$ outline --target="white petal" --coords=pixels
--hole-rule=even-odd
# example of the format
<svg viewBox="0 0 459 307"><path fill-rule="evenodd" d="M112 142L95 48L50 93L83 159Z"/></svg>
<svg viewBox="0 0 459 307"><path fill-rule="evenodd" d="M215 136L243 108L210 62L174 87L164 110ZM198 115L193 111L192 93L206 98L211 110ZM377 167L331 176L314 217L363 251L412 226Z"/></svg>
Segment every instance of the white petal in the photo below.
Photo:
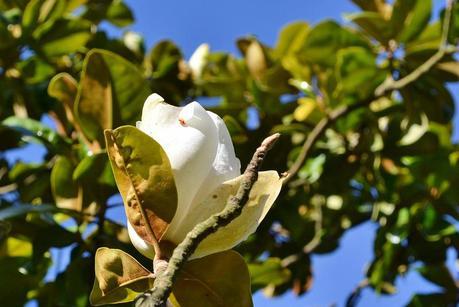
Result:
<svg viewBox="0 0 459 307"><path fill-rule="evenodd" d="M204 43L199 46L194 52L190 58L188 63L194 78L199 78L202 74L202 72L206 64L206 61L209 54L210 48L208 44Z"/></svg>
<svg viewBox="0 0 459 307"><path fill-rule="evenodd" d="M239 159L236 157L231 137L224 122L217 114L208 111L208 113L214 122L218 135L218 145L215 159L213 160L212 167L198 192L193 200L191 207L192 213L181 223L179 231L174 239L176 243L181 242L187 234L198 222L203 220L210 216L205 210L204 212L199 208L201 204L208 196L212 192L224 182L237 177L241 174L240 170L241 166ZM194 214L194 212L202 212L202 217Z"/></svg>
<svg viewBox="0 0 459 307"><path fill-rule="evenodd" d="M162 239L179 243L177 234L180 230L181 225L191 209L192 201L209 173L217 151L218 137L214 122L208 113L197 102L193 102L181 108L164 103L162 98L156 94L152 94L145 103L142 115L142 120L137 127L151 136L162 146L169 158L173 171L178 194L178 201L177 212Z"/></svg>
<svg viewBox="0 0 459 307"><path fill-rule="evenodd" d="M148 258L153 259L154 259L155 254L153 246L149 244L140 237L136 232L130 223L128 219L127 221L127 226L128 232L131 242L136 249L143 255Z"/></svg>
<svg viewBox="0 0 459 307"><path fill-rule="evenodd" d="M282 179L280 179L278 173L274 171L259 172L259 177L257 181L254 185L250 193L248 202L242 211L241 215L235 219L228 225L219 230L202 241L191 258L199 258L211 254L230 249L246 239L249 235L253 233L264 218L279 194L282 186ZM235 194L241 182L242 176L240 176L224 183L210 194L190 216L191 219L199 219L202 221L211 215L219 212L225 207L227 199L231 196Z"/></svg>
<svg viewBox="0 0 459 307"><path fill-rule="evenodd" d="M234 152L234 146L227 128L224 121L215 113L207 111L207 112L214 122L218 135L218 143L217 152L211 168L207 176L198 192L194 198L191 207L194 209L189 213L187 217L180 226L180 230L176 234L174 243L179 243L184 239L187 234L197 223L201 222L209 217L210 213L200 208L201 204L209 195L213 191L224 182L237 177L241 174L241 163Z"/></svg>

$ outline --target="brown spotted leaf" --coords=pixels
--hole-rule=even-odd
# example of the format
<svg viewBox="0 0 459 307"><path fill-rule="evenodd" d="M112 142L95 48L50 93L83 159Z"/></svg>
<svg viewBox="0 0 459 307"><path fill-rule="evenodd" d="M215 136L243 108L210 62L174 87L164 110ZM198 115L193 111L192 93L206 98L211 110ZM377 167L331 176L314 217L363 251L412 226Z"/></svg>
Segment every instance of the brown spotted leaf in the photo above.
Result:
<svg viewBox="0 0 459 307"><path fill-rule="evenodd" d="M133 126L125 126L112 130L105 130L107 150L117 184L124 201L126 214L130 223L141 238L149 243L153 243L155 239L159 241L165 232L177 209L177 192L169 160L165 152L158 143L149 136ZM154 239L150 235L150 230L154 233Z"/></svg>
<svg viewBox="0 0 459 307"><path fill-rule="evenodd" d="M131 256L121 250L115 249L111 249L103 247L97 250L95 258L95 273L96 277L94 283L90 296L90 303L94 306L118 303L129 302L135 299L136 296L151 288L154 281L153 274L139 263Z"/></svg>

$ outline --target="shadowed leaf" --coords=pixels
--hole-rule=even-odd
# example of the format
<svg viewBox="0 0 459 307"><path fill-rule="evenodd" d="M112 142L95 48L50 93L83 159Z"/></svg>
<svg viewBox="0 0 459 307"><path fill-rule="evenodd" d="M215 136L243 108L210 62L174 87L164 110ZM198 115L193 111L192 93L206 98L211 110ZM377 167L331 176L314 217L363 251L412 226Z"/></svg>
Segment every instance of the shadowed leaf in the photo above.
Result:
<svg viewBox="0 0 459 307"><path fill-rule="evenodd" d="M72 209L76 211L81 211L83 204L83 200L81 187L72 179L72 175L74 170L74 166L71 160L64 156L59 156L56 161L54 166L51 172L51 187L57 206L61 208Z"/></svg>
<svg viewBox="0 0 459 307"><path fill-rule="evenodd" d="M200 307L228 307L233 306L248 307L253 306L250 287L250 276L244 259L237 253L233 251L227 251L215 254L200 259L187 262L174 285L170 299L174 307L194 307L198 302Z"/></svg>
<svg viewBox="0 0 459 307"><path fill-rule="evenodd" d="M123 58L113 53L103 50L93 49L85 58L83 70L75 106L75 112L81 123L83 131L90 140L98 140L102 145L103 141L103 129L109 129L126 124L133 124L139 118L143 103L150 92L149 86L139 70L132 64Z"/></svg>

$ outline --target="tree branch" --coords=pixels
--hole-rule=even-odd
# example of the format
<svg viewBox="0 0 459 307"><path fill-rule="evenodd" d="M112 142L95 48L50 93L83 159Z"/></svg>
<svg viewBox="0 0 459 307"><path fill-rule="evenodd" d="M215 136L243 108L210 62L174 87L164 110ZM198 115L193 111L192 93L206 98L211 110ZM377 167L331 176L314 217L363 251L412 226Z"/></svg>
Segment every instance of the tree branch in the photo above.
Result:
<svg viewBox="0 0 459 307"><path fill-rule="evenodd" d="M323 218L322 205L317 203L316 208L317 215L314 227L314 235L312 239L303 247L301 253L293 254L281 260L281 266L286 268L292 264L300 260L302 256L310 253L314 250L320 245L321 241L322 232Z"/></svg>
<svg viewBox="0 0 459 307"><path fill-rule="evenodd" d="M453 6L457 0L446 0L446 5L441 42L438 51L433 55L420 66L404 77L396 81L390 77L377 88L372 96L360 102L347 106L340 107L332 111L329 116L321 120L314 128L307 138L296 160L289 170L288 174L283 183L285 184L296 175L301 168L308 157L313 147L331 124L355 110L367 106L373 101L392 93L394 91L400 90L416 81L423 75L428 72L437 64L442 60L445 55L454 54L458 49L454 46L448 46L448 38L450 29ZM291 255L281 260L284 268L302 259L303 255L310 253L321 244L321 238L322 218L321 216L316 220L315 229L315 233L313 239L304 246L300 252Z"/></svg>
<svg viewBox="0 0 459 307"><path fill-rule="evenodd" d="M226 226L233 220L241 214L243 208L248 200L250 191L258 178L258 171L267 153L273 146L281 135L277 133L265 139L254 154L243 175L243 178L236 195L230 198L227 203L224 210L219 213L212 216L203 222L195 226L192 231L188 233L184 241L175 248L173 254L165 268L161 271L155 273L157 277L152 289L139 296L136 300L136 306L149 307L165 306L168 297L171 292L173 284L180 270L187 260L194 252L202 240L222 227Z"/></svg>
<svg viewBox="0 0 459 307"><path fill-rule="evenodd" d="M425 62L413 71L404 77L398 80L394 80L391 76L384 81L381 85L377 87L373 95L360 102L347 106L340 107L334 110L326 117L321 120L314 128L308 136L301 149L300 153L295 161L288 171L288 174L283 183L284 185L290 181L299 171L308 157L312 148L331 124L355 110L369 105L373 101L392 93L394 91L402 89L419 79L423 75L428 72L437 64L442 60L445 55L452 54L457 51L456 46L448 46L448 38L450 29L453 5L457 0L447 0L446 6L441 41L438 51Z"/></svg>

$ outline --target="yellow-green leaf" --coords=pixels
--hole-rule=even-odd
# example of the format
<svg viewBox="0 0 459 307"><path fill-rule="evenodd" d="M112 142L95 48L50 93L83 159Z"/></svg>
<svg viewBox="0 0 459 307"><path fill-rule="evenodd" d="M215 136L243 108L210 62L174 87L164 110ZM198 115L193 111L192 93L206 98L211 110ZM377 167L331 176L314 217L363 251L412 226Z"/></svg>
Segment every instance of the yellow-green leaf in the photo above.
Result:
<svg viewBox="0 0 459 307"><path fill-rule="evenodd" d="M202 241L195 252L192 257L196 258L222 251L230 249L245 239L254 232L269 210L277 197L280 191L282 184L282 180L276 171L259 172L259 177L252 189L249 196L249 201L243 209L241 215L235 219L228 225L220 229ZM208 196L190 215L189 219L192 221L199 221L208 216L220 212L224 208L229 197L236 194L243 177L242 176L225 182Z"/></svg>
<svg viewBox="0 0 459 307"><path fill-rule="evenodd" d="M247 49L246 56L247 67L254 78L258 79L262 78L264 74L268 68L268 62L264 51L262 45L258 41L254 40L250 44Z"/></svg>
<svg viewBox="0 0 459 307"><path fill-rule="evenodd" d="M231 251L225 251L199 259L190 261L185 265L173 287L173 292L170 298L171 303L176 307L193 307L198 305L201 307L231 307L235 306L242 307L248 307L253 306L250 285L250 275L246 264L244 260L237 252Z"/></svg>
<svg viewBox="0 0 459 307"><path fill-rule="evenodd" d="M293 116L294 116L295 120L299 121L303 121L307 119L308 117L316 107L317 103L314 99L306 97L302 97L298 99L299 106L295 109Z"/></svg>
<svg viewBox="0 0 459 307"><path fill-rule="evenodd" d="M82 130L90 140L97 140L103 144L103 129L109 129L126 124L134 124L140 117L141 109L146 98L150 93L150 89L147 81L143 78L142 74L134 65L123 58L113 53L102 50L94 49L89 52L85 59L83 66L83 70L75 106L75 112L82 126Z"/></svg>
<svg viewBox="0 0 459 307"><path fill-rule="evenodd" d="M48 94L52 97L58 100L63 103L65 107L71 111L73 111L73 107L74 103L77 93L77 83L75 79L71 75L67 73L60 73L53 77L50 82L48 88Z"/></svg>
<svg viewBox="0 0 459 307"><path fill-rule="evenodd" d="M275 56L282 57L290 54L294 54L299 51L305 44L306 38L309 32L309 25L305 22L299 21L301 22L294 22L289 24L282 29L279 35L275 49Z"/></svg>
<svg viewBox="0 0 459 307"><path fill-rule="evenodd" d="M91 22L82 19L78 19L71 17L64 18L61 18L54 21L50 21L48 26L48 22L38 29L33 32L33 35L37 41L37 45L45 55L49 57L66 55L80 50L84 50L85 45L91 37Z"/></svg>
<svg viewBox="0 0 459 307"><path fill-rule="evenodd" d="M291 274L290 270L282 266L280 258L268 258L268 259L255 263L251 263L248 265L251 277L252 288L257 290L266 286L270 285L274 286L278 286L283 284L290 280Z"/></svg>
<svg viewBox="0 0 459 307"><path fill-rule="evenodd" d="M139 236L146 241L152 243L154 239L149 235L150 227L156 239L160 239L166 230L174 215L177 207L177 194L174 179L169 160L165 152L155 140L135 127L129 126L124 126L112 131L108 129L105 133L108 153L118 188L123 198L127 217ZM144 224L146 217L148 225Z"/></svg>
<svg viewBox="0 0 459 307"><path fill-rule="evenodd" d="M64 156L59 156L56 161L54 166L51 172L51 187L52 191L56 204L59 208L72 209L77 211L81 211L83 206L82 191L78 184L72 179L72 175L75 167L71 160Z"/></svg>
<svg viewBox="0 0 459 307"><path fill-rule="evenodd" d="M131 256L121 250L102 247L97 250L95 258L95 273L96 277L94 283L90 296L90 303L95 306L118 303L129 302L135 299L136 296L144 292L152 287L154 280L153 274L139 263Z"/></svg>

